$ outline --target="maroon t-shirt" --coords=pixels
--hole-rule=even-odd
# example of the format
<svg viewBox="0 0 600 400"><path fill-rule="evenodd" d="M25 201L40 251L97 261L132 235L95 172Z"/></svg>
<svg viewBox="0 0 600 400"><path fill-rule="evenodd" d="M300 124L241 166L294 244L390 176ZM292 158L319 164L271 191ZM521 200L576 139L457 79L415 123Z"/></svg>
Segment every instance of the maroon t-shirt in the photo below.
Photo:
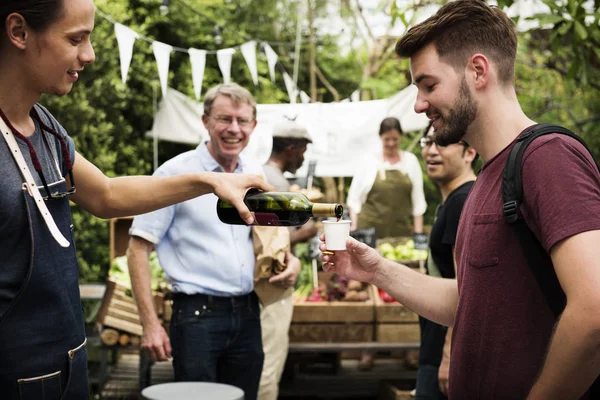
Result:
<svg viewBox="0 0 600 400"><path fill-rule="evenodd" d="M450 397L456 399L525 399L541 369L553 328L555 319L527 263L525 254L512 226L503 222L501 189L502 175L512 144L485 164L466 202L461 216L456 247L457 273L459 300L453 335L450 374ZM560 240L585 231L600 229L600 175L592 157L585 148L574 139L561 134L553 134L538 138L528 146L523 158L523 177L524 199L521 209L528 225L547 252ZM549 262L546 268L553 268Z"/></svg>

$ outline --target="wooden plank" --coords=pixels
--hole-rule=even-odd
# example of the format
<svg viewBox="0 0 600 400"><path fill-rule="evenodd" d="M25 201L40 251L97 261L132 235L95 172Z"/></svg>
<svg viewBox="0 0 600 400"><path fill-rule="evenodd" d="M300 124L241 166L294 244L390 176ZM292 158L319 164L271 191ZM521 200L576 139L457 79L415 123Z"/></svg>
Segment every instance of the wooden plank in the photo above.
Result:
<svg viewBox="0 0 600 400"><path fill-rule="evenodd" d="M117 299L113 299L110 303L110 308L113 309L120 309L120 310L129 312L138 314L138 309L136 305L129 302L127 302Z"/></svg>
<svg viewBox="0 0 600 400"><path fill-rule="evenodd" d="M133 217L122 217L120 218L111 218L109 224L109 255L111 264L114 258L125 255L128 246L129 238L129 229L133 221Z"/></svg>
<svg viewBox="0 0 600 400"><path fill-rule="evenodd" d="M420 342L420 329L418 323L396 324L385 324L377 323L375 329L375 337L377 342Z"/></svg>
<svg viewBox="0 0 600 400"><path fill-rule="evenodd" d="M346 324L338 323L293 323L290 327L289 336L291 342L368 342L373 341L374 337L373 324L353 323Z"/></svg>
<svg viewBox="0 0 600 400"><path fill-rule="evenodd" d="M397 322L410 323L419 321L418 315L407 307L398 302L390 303L386 303L381 299L376 288L375 290L377 293L374 297L375 307L375 319L377 323L386 322Z"/></svg>
<svg viewBox="0 0 600 400"><path fill-rule="evenodd" d="M125 332L131 333L135 335L142 336L143 330L142 326L131 322L122 320L114 317L108 314L104 319L103 325L106 326L118 329Z"/></svg>
<svg viewBox="0 0 600 400"><path fill-rule="evenodd" d="M125 311L113 308L109 309L109 310L107 315L133 323L142 325L141 324L138 314Z"/></svg>
<svg viewBox="0 0 600 400"><path fill-rule="evenodd" d="M390 342L386 343L376 342L332 342L328 343L318 342L292 342L289 346L289 352L306 353L338 352L363 350L374 351L386 351L409 350L419 349L421 343L417 342Z"/></svg>
<svg viewBox="0 0 600 400"><path fill-rule="evenodd" d="M375 317L374 304L372 300L364 302L344 302L342 301L317 303L304 301L295 303L292 320L294 323L315 322L341 322L339 323L354 322L358 323L365 322L373 322Z"/></svg>
<svg viewBox="0 0 600 400"><path fill-rule="evenodd" d="M128 296L122 292L115 291L113 294L113 299L116 299L129 304L136 305L136 303L132 296Z"/></svg>
<svg viewBox="0 0 600 400"><path fill-rule="evenodd" d="M96 320L98 323L102 324L104 323L104 319L108 312L109 307L112 297L112 295L115 289L116 283L115 281L109 279L107 282L106 289L99 309L97 313Z"/></svg>

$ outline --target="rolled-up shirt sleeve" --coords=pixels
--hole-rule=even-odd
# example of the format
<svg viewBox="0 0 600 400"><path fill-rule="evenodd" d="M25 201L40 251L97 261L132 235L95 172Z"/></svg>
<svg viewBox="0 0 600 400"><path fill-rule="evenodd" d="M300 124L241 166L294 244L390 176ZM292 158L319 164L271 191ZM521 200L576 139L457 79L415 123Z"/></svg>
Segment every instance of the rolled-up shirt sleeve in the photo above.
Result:
<svg viewBox="0 0 600 400"><path fill-rule="evenodd" d="M423 186L423 175L421 167L418 160L414 154L406 152L402 153L406 158L406 164L407 174L412 183L412 189L411 196L413 207L413 216L420 216L424 214L427 208Z"/></svg>
<svg viewBox="0 0 600 400"><path fill-rule="evenodd" d="M347 201L348 207L357 214L361 213L362 206L366 201L368 195L375 181L377 170L377 166L374 159L370 159L358 164L362 167L358 168L353 178L349 189Z"/></svg>

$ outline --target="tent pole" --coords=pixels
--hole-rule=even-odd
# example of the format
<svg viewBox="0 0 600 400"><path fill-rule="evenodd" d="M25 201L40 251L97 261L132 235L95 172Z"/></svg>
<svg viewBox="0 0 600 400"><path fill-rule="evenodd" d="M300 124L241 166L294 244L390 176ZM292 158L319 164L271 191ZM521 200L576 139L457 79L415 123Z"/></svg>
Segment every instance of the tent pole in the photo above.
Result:
<svg viewBox="0 0 600 400"><path fill-rule="evenodd" d="M303 19L304 7L304 1L300 1L298 4L297 22L296 31L296 38L295 45L294 60L293 79L295 87L297 88L298 80L299 68L301 41L302 38L301 33L301 27Z"/></svg>
<svg viewBox="0 0 600 400"><path fill-rule="evenodd" d="M158 133L157 129L153 129L153 169L155 172L158 167ZM155 84L152 85L153 91L153 118L156 122L157 108L157 88Z"/></svg>

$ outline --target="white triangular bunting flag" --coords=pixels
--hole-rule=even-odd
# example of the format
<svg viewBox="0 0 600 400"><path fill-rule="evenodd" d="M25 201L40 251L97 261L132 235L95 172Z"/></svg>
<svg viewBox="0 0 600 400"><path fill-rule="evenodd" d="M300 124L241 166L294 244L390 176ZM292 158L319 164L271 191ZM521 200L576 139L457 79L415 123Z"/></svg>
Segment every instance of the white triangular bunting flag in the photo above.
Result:
<svg viewBox="0 0 600 400"><path fill-rule="evenodd" d="M274 84L275 80L275 67L277 63L278 59L278 56L271 47L268 43L264 43L263 47L267 58L269 70L271 78L271 80Z"/></svg>
<svg viewBox="0 0 600 400"><path fill-rule="evenodd" d="M218 63L220 69L223 76L224 83L229 83L231 75L231 67L232 57L236 50L232 48L227 48L223 49L217 51L217 55Z"/></svg>
<svg viewBox="0 0 600 400"><path fill-rule="evenodd" d="M194 91L196 96L196 99L199 100L203 81L203 77L205 69L206 59L206 55L207 51L191 48L188 50L190 58L192 69L192 75Z"/></svg>
<svg viewBox="0 0 600 400"><path fill-rule="evenodd" d="M121 73L122 81L125 85L127 79L128 71L132 58L133 48L135 40L140 36L136 32L125 26L116 22L115 27L115 32L119 48L120 59L121 67Z"/></svg>
<svg viewBox="0 0 600 400"><path fill-rule="evenodd" d="M302 103L307 104L305 103L310 103L311 99L310 98L304 91L300 91L300 98Z"/></svg>
<svg viewBox="0 0 600 400"><path fill-rule="evenodd" d="M254 84L258 86L258 74L257 69L256 50L257 42L252 40L241 45L240 48L246 62L250 71Z"/></svg>
<svg viewBox="0 0 600 400"><path fill-rule="evenodd" d="M154 55L156 60L163 97L167 96L166 95L168 82L168 76L170 60L170 54L173 49L170 45L163 43L155 41L152 45Z"/></svg>
<svg viewBox="0 0 600 400"><path fill-rule="evenodd" d="M287 91L290 98L290 103L292 104L296 104L297 91L295 87L294 83L292 79L287 73L288 72L284 72L283 75L284 81L286 88Z"/></svg>
<svg viewBox="0 0 600 400"><path fill-rule="evenodd" d="M351 94L351 98L350 96L352 102L356 102L360 101L360 90L356 90Z"/></svg>

